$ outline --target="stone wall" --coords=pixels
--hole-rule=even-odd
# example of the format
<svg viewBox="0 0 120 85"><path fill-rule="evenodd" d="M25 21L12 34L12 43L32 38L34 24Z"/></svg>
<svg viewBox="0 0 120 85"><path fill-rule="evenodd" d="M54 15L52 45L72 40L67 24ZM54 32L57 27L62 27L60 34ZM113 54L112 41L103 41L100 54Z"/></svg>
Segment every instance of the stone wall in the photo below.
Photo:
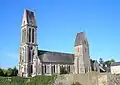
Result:
<svg viewBox="0 0 120 85"><path fill-rule="evenodd" d="M97 85L98 82L97 77L97 75L96 77L97 73L88 73L84 74L70 74L62 75L58 75L58 76L54 84L55 85L70 85L74 82L78 82L82 84L83 85Z"/></svg>
<svg viewBox="0 0 120 85"><path fill-rule="evenodd" d="M55 85L70 85L74 82L78 82L82 84L83 85L120 85L120 75L115 75L108 73L104 73L90 72L91 73L81 74L73 74L59 75L56 80L54 84Z"/></svg>
<svg viewBox="0 0 120 85"><path fill-rule="evenodd" d="M120 74L111 74L107 75L108 77L108 85L120 85Z"/></svg>
<svg viewBox="0 0 120 85"><path fill-rule="evenodd" d="M98 85L108 85L108 83L107 80L108 82L107 75L106 74L99 74L98 77Z"/></svg>

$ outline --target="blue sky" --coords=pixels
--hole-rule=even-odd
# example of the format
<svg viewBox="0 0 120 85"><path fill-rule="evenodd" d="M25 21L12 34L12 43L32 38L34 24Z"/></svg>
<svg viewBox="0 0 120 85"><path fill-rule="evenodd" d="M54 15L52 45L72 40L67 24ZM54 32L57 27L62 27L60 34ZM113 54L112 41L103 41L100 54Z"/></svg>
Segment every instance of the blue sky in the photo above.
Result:
<svg viewBox="0 0 120 85"><path fill-rule="evenodd" d="M34 10L36 15L37 22L38 28L37 33L38 31L38 38L37 36L39 47L39 49L49 50L62 52L73 53L74 53L74 48L73 48L76 35L76 33L85 30L87 38L89 42L90 48L90 55L92 59L99 59L100 57L104 59L105 60L113 58L117 61L120 61L120 9L120 1L118 0L1 0L0 3L0 49L0 67L4 68L13 67L18 64L18 52L20 44L20 32L23 13L24 9L27 9Z"/></svg>

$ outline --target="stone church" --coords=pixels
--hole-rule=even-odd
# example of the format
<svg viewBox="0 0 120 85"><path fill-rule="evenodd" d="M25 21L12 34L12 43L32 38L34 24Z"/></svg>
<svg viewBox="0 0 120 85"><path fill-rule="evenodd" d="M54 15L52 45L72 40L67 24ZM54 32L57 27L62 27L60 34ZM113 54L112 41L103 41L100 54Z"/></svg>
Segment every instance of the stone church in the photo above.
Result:
<svg viewBox="0 0 120 85"><path fill-rule="evenodd" d="M26 77L30 76L43 75L47 75L60 74L61 68L65 67L66 71L72 74L77 74L89 72L91 71L90 57L89 54L89 45L86 37L84 32L77 33L75 41L74 50L75 50L74 54L67 53L55 52L43 50L38 50L37 37L37 27L36 20L34 12L33 12L29 10L24 10L24 13L21 28L21 39L19 53L19 70L18 75L21 76Z"/></svg>

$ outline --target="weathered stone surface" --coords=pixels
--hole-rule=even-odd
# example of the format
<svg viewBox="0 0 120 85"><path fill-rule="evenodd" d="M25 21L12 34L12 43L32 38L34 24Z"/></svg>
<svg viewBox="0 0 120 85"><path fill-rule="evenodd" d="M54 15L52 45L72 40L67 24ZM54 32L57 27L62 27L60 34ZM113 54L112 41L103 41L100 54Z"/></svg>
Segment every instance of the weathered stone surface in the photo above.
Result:
<svg viewBox="0 0 120 85"><path fill-rule="evenodd" d="M81 74L73 74L59 75L56 80L54 84L55 85L70 85L74 82L78 82L82 84L83 85L120 85L120 74L116 74L104 73L90 72L91 73Z"/></svg>
<svg viewBox="0 0 120 85"><path fill-rule="evenodd" d="M120 85L120 74L109 74L108 77L108 85Z"/></svg>
<svg viewBox="0 0 120 85"><path fill-rule="evenodd" d="M66 75L59 75L54 83L54 85L68 85L67 77L64 76Z"/></svg>

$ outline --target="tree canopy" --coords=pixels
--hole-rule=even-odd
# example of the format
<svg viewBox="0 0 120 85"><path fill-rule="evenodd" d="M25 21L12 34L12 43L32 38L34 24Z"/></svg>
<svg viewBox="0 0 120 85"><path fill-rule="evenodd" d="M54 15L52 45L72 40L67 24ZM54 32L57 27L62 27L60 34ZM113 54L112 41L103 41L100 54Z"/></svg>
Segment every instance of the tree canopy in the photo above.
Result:
<svg viewBox="0 0 120 85"><path fill-rule="evenodd" d="M107 71L110 72L110 68L111 64L115 62L115 60L113 59L108 60L104 61L101 57L99 60L99 62L102 67L103 68Z"/></svg>
<svg viewBox="0 0 120 85"><path fill-rule="evenodd" d="M17 68L15 67L12 69L13 68L3 69L0 68L0 76L4 76L5 77L10 76L8 77L13 76L17 76L18 72Z"/></svg>
<svg viewBox="0 0 120 85"><path fill-rule="evenodd" d="M0 76L3 76L4 74L3 70L0 68Z"/></svg>

